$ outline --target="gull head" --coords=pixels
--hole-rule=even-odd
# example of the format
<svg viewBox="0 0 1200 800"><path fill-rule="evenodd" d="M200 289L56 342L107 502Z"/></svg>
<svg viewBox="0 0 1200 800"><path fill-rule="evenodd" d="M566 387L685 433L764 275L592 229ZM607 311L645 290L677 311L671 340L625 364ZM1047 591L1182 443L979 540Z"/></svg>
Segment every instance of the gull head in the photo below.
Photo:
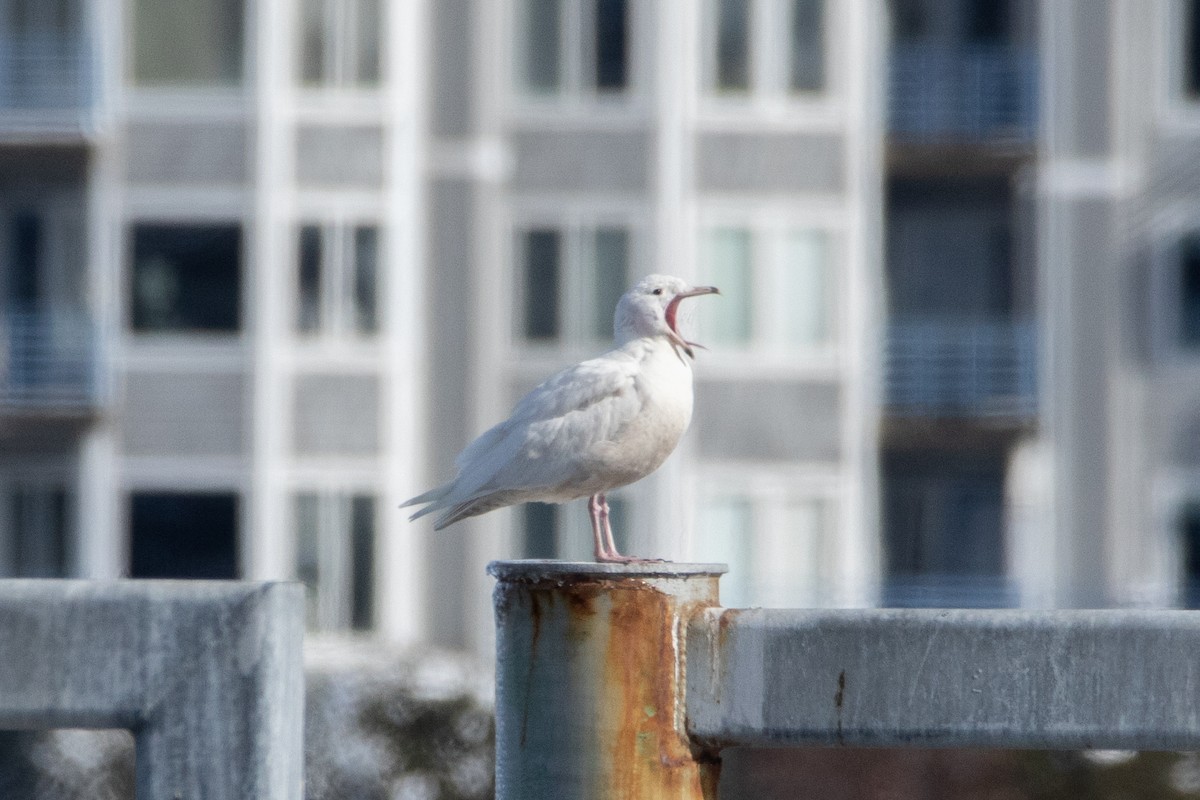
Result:
<svg viewBox="0 0 1200 800"><path fill-rule="evenodd" d="M644 278L622 296L617 305L614 324L617 341L622 344L636 338L663 335L679 350L694 358L692 347L700 345L684 340L677 327L677 314L680 302L687 297L718 293L717 288L712 286L693 287L680 278L662 275L651 275Z"/></svg>

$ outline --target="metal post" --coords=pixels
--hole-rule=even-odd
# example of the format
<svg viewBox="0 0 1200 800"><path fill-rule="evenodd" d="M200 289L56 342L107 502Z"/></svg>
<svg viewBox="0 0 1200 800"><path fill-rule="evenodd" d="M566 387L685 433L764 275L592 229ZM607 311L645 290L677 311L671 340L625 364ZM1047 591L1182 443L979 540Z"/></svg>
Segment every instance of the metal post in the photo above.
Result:
<svg viewBox="0 0 1200 800"><path fill-rule="evenodd" d="M497 631L496 713L497 717L496 800L602 800L612 798L666 798L688 800L716 797L717 761L691 745L685 729L683 657L689 619L704 608L718 605L718 579L725 566L665 563L623 565L545 561L516 561L491 563L487 569L498 581L494 594Z"/></svg>

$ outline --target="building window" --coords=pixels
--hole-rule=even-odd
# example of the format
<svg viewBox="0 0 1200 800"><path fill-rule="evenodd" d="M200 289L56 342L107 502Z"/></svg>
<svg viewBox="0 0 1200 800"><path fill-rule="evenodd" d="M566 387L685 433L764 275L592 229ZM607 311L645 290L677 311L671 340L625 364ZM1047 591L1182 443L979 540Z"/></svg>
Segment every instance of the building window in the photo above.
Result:
<svg viewBox="0 0 1200 800"><path fill-rule="evenodd" d="M304 224L298 230L296 262L296 330L305 334L344 334L369 335L378 332L379 228L372 225L351 226L342 224L322 225Z"/></svg>
<svg viewBox="0 0 1200 800"><path fill-rule="evenodd" d="M522 506L519 523L524 557L586 561L593 560L594 547L589 516L583 503L560 504L528 503ZM622 497L609 495L607 499L609 506L610 524L618 551L627 555L637 547L631 536L631 515L629 501Z"/></svg>
<svg viewBox="0 0 1200 800"><path fill-rule="evenodd" d="M1200 347L1200 233L1194 233L1183 238L1180 247L1179 269L1180 307L1180 341L1185 347L1194 348Z"/></svg>
<svg viewBox="0 0 1200 800"><path fill-rule="evenodd" d="M301 83L307 86L339 87L374 86L380 82L382 53L382 0L303 0L301 7L301 39L299 73Z"/></svg>
<svg viewBox="0 0 1200 800"><path fill-rule="evenodd" d="M68 493L60 486L36 486L16 485L8 495L7 511L7 521L0 515L0 532L7 531L7 541L0 541L0 577L24 577L53 578L64 577L67 573L68 507Z"/></svg>
<svg viewBox="0 0 1200 800"><path fill-rule="evenodd" d="M307 616L309 628L313 630L371 630L375 624L375 600L376 499L369 494L352 494L301 492L294 497L295 531L295 575L307 586Z"/></svg>
<svg viewBox="0 0 1200 800"><path fill-rule="evenodd" d="M154 492L134 492L130 499L130 576L134 578L189 578L234 579L238 577L238 496L234 493L184 492Z"/></svg>
<svg viewBox="0 0 1200 800"><path fill-rule="evenodd" d="M706 343L730 347L785 351L816 351L830 347L833 339L832 318L834 295L828 236L824 231L810 229L717 227L704 232L701 243L701 268L704 282L719 286L724 301L703 315L700 322Z"/></svg>
<svg viewBox="0 0 1200 800"><path fill-rule="evenodd" d="M241 267L241 229L236 224L158 224L138 223L133 228L132 308L131 319L133 330L140 332L236 332L240 329Z"/></svg>
<svg viewBox="0 0 1200 800"><path fill-rule="evenodd" d="M1179 594L1179 604L1183 607L1193 609L1200 608L1200 502L1190 502L1185 504L1180 512L1178 527L1180 537L1181 561L1181 578L1182 584Z"/></svg>
<svg viewBox="0 0 1200 800"><path fill-rule="evenodd" d="M883 589L884 605L911 607L1005 607L1014 604L1016 595L1007 578L1005 536L1005 455L1000 452L957 453L940 451L915 452L895 451L885 453L882 460L885 583Z"/></svg>
<svg viewBox="0 0 1200 800"><path fill-rule="evenodd" d="M243 0L135 0L133 6L133 77L136 84L148 86L233 86L242 82L245 12Z"/></svg>
<svg viewBox="0 0 1200 800"><path fill-rule="evenodd" d="M824 0L710 0L706 16L707 41L708 86L714 93L730 95L794 96L823 91L826 86L826 17Z"/></svg>
<svg viewBox="0 0 1200 800"><path fill-rule="evenodd" d="M834 503L827 496L801 494L787 487L775 487L753 493L709 492L699 515L693 548L696 560L707 563L727 563L730 568L721 585L722 600L727 606L810 607L827 606L835 602L833 535L834 526Z"/></svg>
<svg viewBox="0 0 1200 800"><path fill-rule="evenodd" d="M1183 75L1183 92L1185 99L1192 101L1200 100L1200 0L1185 0L1183 11L1184 16L1182 65Z"/></svg>
<svg viewBox="0 0 1200 800"><path fill-rule="evenodd" d="M582 94L601 95L622 93L630 84L631 17L628 0L521 0L518 6L517 74L519 86L528 95Z"/></svg>
<svg viewBox="0 0 1200 800"><path fill-rule="evenodd" d="M531 227L517 232L516 259L520 272L518 305L521 323L520 337L528 342L555 343L584 343L612 341L615 305L629 284L632 242L629 229L616 225L559 226Z"/></svg>

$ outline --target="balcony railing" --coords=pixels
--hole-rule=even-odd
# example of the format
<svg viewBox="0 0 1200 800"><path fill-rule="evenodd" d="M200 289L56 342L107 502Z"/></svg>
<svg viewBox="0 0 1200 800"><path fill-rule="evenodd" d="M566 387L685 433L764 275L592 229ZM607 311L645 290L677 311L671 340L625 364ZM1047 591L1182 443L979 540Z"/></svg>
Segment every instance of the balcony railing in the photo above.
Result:
<svg viewBox="0 0 1200 800"><path fill-rule="evenodd" d="M892 322L888 328L885 355L885 403L890 414L903 417L970 418L993 417L1031 419L1037 413L1036 340L1034 324L1030 321L1001 321L914 320Z"/></svg>
<svg viewBox="0 0 1200 800"><path fill-rule="evenodd" d="M0 313L0 410L57 411L86 411L97 406L99 401L97 328L86 316L77 312L10 311Z"/></svg>
<svg viewBox="0 0 1200 800"><path fill-rule="evenodd" d="M1010 45L942 46L898 43L891 49L889 113L890 134L896 139L923 141L995 141L1030 142L1036 134L1037 116L1037 58L1033 48Z"/></svg>
<svg viewBox="0 0 1200 800"><path fill-rule="evenodd" d="M90 53L85 34L77 32L48 35L6 35L0 30L0 131L24 130L35 131L78 130L86 126L87 115L91 108L94 97Z"/></svg>

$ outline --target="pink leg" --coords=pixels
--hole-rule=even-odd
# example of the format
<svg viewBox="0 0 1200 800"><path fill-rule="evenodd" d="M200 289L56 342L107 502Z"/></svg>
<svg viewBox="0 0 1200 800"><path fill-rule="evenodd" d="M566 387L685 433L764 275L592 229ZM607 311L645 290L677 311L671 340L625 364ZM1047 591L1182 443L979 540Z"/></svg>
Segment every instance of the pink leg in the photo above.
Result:
<svg viewBox="0 0 1200 800"><path fill-rule="evenodd" d="M602 529L601 514L601 495L594 495L589 498L588 509L591 521L594 544L594 557L597 562L605 561L607 553Z"/></svg>
<svg viewBox="0 0 1200 800"><path fill-rule="evenodd" d="M613 563L646 563L651 560L635 557L621 555L618 551L614 541L609 518L609 508L604 494L596 495L599 503L599 519L603 527L605 551L597 556L597 561Z"/></svg>

